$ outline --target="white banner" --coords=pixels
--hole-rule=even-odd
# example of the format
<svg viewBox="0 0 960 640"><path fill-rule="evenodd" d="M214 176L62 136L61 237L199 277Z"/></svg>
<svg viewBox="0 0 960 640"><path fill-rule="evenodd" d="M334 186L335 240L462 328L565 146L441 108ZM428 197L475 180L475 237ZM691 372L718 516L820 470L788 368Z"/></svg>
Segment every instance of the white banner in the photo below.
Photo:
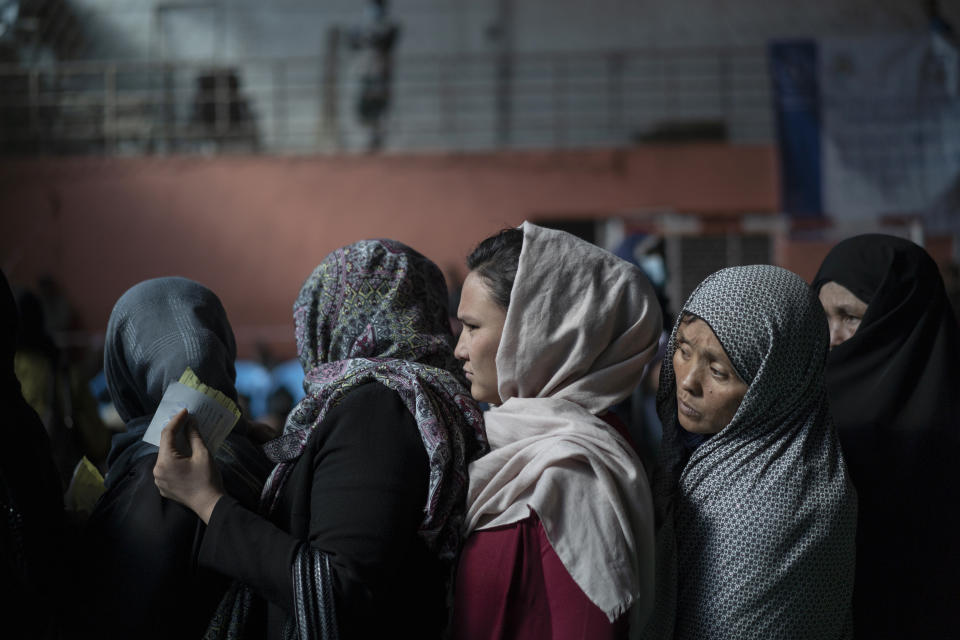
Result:
<svg viewBox="0 0 960 640"><path fill-rule="evenodd" d="M823 212L837 220L873 218L879 215L923 214L929 230L957 230L960 219L958 196L960 192L960 51L942 36L933 32L927 35L912 35L850 38L825 38L817 41L821 118Z"/></svg>

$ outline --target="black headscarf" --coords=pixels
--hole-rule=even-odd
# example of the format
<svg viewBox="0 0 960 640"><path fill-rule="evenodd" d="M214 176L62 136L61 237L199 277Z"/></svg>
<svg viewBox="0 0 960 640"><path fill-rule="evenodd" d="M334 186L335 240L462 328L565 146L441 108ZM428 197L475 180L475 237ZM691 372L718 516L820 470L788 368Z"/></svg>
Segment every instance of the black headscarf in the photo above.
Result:
<svg viewBox="0 0 960 640"><path fill-rule="evenodd" d="M947 628L960 629L960 611L955 604L960 590L960 390L960 332L936 264L922 248L906 240L877 233L850 238L838 244L825 259L812 285L815 291L831 280L845 287L869 305L854 336L831 350L827 363L827 388L840 440L860 500L855 601L856 633L857 637L939 637Z"/></svg>
<svg viewBox="0 0 960 640"><path fill-rule="evenodd" d="M812 285L817 292L827 282L834 281L848 289L869 305L855 336L832 350L828 361L827 374L835 418L841 428L882 424L888 429L922 431L937 427L960 431L960 335L937 265L922 248L907 240L879 234L869 234L848 239L837 245L824 261Z"/></svg>
<svg viewBox="0 0 960 640"><path fill-rule="evenodd" d="M56 612L50 608L50 603L59 603L57 592L61 589L66 570L62 563L65 540L65 526L60 479L53 462L49 438L39 417L23 398L14 370L18 320L17 307L5 276L0 271L0 394L4 415L0 423L3 444L0 448L0 599L4 604L5 615L0 618L0 635L7 637L46 637L52 628Z"/></svg>

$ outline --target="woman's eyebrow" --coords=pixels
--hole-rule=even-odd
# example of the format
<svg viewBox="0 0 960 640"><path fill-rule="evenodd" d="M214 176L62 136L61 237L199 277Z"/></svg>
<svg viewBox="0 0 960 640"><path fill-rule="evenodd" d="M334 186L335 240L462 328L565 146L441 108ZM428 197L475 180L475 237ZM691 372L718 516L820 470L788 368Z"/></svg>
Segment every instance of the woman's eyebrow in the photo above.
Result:
<svg viewBox="0 0 960 640"><path fill-rule="evenodd" d="M861 309L857 306L852 305L848 303L842 303L844 304L837 305L836 309L840 311L849 315L861 315Z"/></svg>
<svg viewBox="0 0 960 640"><path fill-rule="evenodd" d="M711 362L722 362L722 357L720 353L713 349L709 347L701 347L699 350L705 359Z"/></svg>
<svg viewBox="0 0 960 640"><path fill-rule="evenodd" d="M733 368L726 356L712 351L707 351L706 354L707 359L712 363L716 363L726 368Z"/></svg>
<svg viewBox="0 0 960 640"><path fill-rule="evenodd" d="M706 346L695 347L703 358L710 363L717 363L727 368L734 369L731 362L726 354L722 349L718 350L718 349Z"/></svg>

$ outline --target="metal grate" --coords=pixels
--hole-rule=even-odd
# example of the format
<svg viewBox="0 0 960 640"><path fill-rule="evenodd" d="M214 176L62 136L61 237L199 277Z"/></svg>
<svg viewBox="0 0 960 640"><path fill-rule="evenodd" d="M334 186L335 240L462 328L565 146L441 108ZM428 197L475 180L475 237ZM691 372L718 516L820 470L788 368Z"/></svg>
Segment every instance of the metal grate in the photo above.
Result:
<svg viewBox="0 0 960 640"><path fill-rule="evenodd" d="M666 237L665 250L669 273L668 286L668 294L672 308L671 313L677 314L686 300L700 282L715 271L731 266L755 264L772 264L772 240L769 234L716 234L714 235L670 235Z"/></svg>
<svg viewBox="0 0 960 640"><path fill-rule="evenodd" d="M771 142L773 135L765 52L759 48L658 49L588 53L517 54L511 58L509 82L503 83L499 74L503 60L495 55L399 56L396 65L392 104L387 123L386 149L477 151L507 148L562 148L607 147L651 141L665 142L704 138L739 143ZM219 152L317 153L365 150L366 132L353 114L360 83L350 66L329 52L326 56L238 60L218 65L192 61L146 62L64 62L28 68L0 66L0 142L4 154Z"/></svg>

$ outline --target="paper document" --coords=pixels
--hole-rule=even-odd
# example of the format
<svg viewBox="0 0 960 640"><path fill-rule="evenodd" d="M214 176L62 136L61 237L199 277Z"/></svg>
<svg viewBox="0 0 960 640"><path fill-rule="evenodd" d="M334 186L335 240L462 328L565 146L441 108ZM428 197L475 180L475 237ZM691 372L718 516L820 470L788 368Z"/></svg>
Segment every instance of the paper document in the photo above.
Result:
<svg viewBox="0 0 960 640"><path fill-rule="evenodd" d="M177 382L171 383L167 388L148 428L142 440L159 446L161 432L177 413L184 409L194 418L201 436L210 453L214 454L235 425L240 415L240 411L232 400L219 391L201 383L192 370L188 368ZM180 451L188 451L186 432L181 430L182 438L175 444Z"/></svg>

